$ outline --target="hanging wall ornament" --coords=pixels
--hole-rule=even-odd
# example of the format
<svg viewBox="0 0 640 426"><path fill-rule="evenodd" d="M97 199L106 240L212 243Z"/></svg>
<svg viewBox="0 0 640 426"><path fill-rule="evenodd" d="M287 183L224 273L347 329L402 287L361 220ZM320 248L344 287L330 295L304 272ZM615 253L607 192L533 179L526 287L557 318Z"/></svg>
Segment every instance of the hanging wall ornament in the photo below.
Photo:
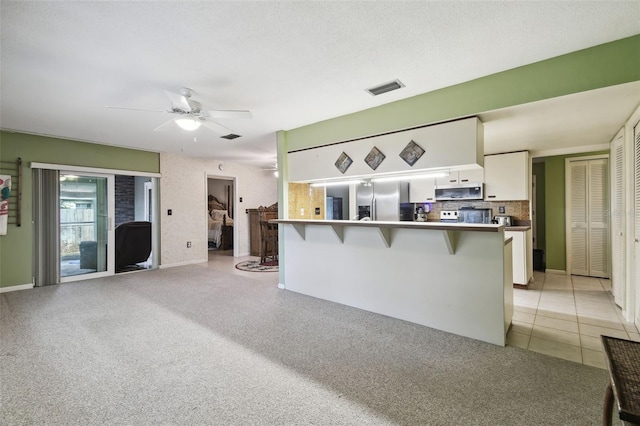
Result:
<svg viewBox="0 0 640 426"><path fill-rule="evenodd" d="M342 152L342 153L339 157L335 163L336 168L337 168L343 175L353 162L353 160L344 152Z"/></svg>
<svg viewBox="0 0 640 426"><path fill-rule="evenodd" d="M412 140L405 146L405 147L399 155L406 162L412 167L423 154L424 154L425 150Z"/></svg>
<svg viewBox="0 0 640 426"><path fill-rule="evenodd" d="M366 155L365 162L374 170L378 169L377 168L386 157L377 147L373 147L372 149L367 156Z"/></svg>

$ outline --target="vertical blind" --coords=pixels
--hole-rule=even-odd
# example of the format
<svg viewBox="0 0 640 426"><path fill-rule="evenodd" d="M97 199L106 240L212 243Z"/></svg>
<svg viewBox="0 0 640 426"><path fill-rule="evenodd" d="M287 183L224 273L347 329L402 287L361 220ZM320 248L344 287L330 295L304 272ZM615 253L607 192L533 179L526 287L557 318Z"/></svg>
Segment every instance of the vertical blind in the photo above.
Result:
<svg viewBox="0 0 640 426"><path fill-rule="evenodd" d="M34 272L35 286L44 286L60 283L59 242L59 170L33 169L34 210L35 256Z"/></svg>

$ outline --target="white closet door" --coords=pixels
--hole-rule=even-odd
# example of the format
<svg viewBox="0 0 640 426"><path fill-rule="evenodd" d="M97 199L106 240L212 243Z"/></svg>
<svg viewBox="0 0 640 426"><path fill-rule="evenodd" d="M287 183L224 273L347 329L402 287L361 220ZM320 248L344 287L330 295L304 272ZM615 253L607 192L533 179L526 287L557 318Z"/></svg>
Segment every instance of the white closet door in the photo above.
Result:
<svg viewBox="0 0 640 426"><path fill-rule="evenodd" d="M608 159L590 159L570 161L570 188L569 211L570 231L568 245L571 257L569 266L571 274L607 278L609 274L609 204Z"/></svg>
<svg viewBox="0 0 640 426"><path fill-rule="evenodd" d="M625 196L624 173L624 132L622 129L611 143L611 175L610 173L612 207L611 211L612 241L611 277L612 291L615 303L624 310L626 306L625 269Z"/></svg>
<svg viewBox="0 0 640 426"><path fill-rule="evenodd" d="M608 259L609 245L609 207L608 162L605 158L598 160L590 160L588 168L589 174L588 187L589 211L588 216L589 234L589 257L588 261L589 267L589 276L609 278L609 263Z"/></svg>
<svg viewBox="0 0 640 426"><path fill-rule="evenodd" d="M634 126L634 243L633 248L634 260L632 268L632 271L634 286L636 293L636 322L640 321L640 248L639 244L640 238L640 122Z"/></svg>
<svg viewBox="0 0 640 426"><path fill-rule="evenodd" d="M588 275L589 271L588 266L588 226L587 209L588 161L576 161L571 163L571 199L570 215L571 227L571 273L579 275Z"/></svg>

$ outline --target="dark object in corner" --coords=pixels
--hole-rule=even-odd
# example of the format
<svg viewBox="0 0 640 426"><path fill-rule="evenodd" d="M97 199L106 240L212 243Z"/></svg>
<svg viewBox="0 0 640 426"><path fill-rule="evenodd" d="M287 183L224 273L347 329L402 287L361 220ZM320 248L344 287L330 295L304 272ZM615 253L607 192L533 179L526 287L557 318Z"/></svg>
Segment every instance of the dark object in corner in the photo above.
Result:
<svg viewBox="0 0 640 426"><path fill-rule="evenodd" d="M540 271L544 272L546 268L544 254L544 250L540 249L534 249L533 252L533 269L536 271Z"/></svg>
<svg viewBox="0 0 640 426"><path fill-rule="evenodd" d="M127 222L120 225L115 229L115 266L116 272L120 272L128 266L147 261L151 253L151 223L144 221L136 221L132 222Z"/></svg>

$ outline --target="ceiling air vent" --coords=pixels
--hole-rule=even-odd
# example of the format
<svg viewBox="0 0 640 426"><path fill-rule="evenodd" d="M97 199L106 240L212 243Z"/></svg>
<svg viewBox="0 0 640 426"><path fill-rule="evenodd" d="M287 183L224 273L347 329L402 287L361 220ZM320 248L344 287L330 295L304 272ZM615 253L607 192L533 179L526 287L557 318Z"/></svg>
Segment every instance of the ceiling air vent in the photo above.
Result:
<svg viewBox="0 0 640 426"><path fill-rule="evenodd" d="M382 84L378 86L371 88L365 90L373 96L376 96L388 92L402 88L405 85L399 80L394 80L394 81Z"/></svg>
<svg viewBox="0 0 640 426"><path fill-rule="evenodd" d="M220 137L225 139L232 140L241 137L241 135L231 133Z"/></svg>

